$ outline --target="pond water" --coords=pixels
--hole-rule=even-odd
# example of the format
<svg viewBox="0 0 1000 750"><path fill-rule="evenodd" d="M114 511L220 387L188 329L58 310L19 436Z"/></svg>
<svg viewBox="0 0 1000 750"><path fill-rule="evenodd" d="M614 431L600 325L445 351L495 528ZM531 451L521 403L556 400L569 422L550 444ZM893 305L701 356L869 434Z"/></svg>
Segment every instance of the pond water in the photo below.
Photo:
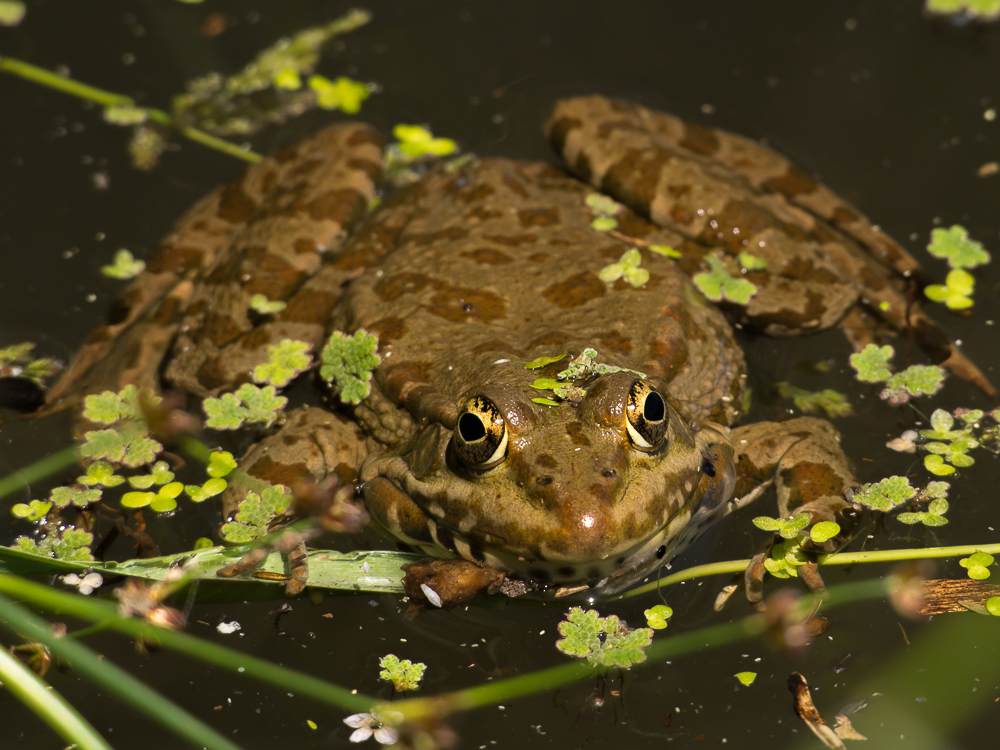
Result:
<svg viewBox="0 0 1000 750"><path fill-rule="evenodd" d="M364 104L361 117L387 133L396 122L424 122L476 154L553 160L540 134L541 123L555 98L593 92L623 98L767 141L852 202L917 256L938 280L948 269L924 251L931 228L961 223L994 254L1000 245L997 199L1000 177L977 177L979 166L1000 159L1000 125L983 114L1000 103L1000 26L961 26L924 16L921 2L593 2L589 0L406 3L368 2L375 19L323 59L319 72L378 82L383 90ZM793 712L785 681L794 669L805 675L827 720L847 704L870 701L853 723L877 747L980 747L995 734L1000 689L1000 621L968 614L939 616L927 622L903 621L884 600L830 610L830 631L793 656L759 638L661 663L451 717L462 748L650 746L820 747ZM98 274L120 246L144 258L183 210L210 188L239 174L241 163L186 141L149 175L128 165L125 131L103 123L99 109L13 77L5 77L0 217L0 344L34 340L44 353L66 359L106 312L121 285ZM444 692L565 662L553 645L564 608L511 605L428 613L410 621L399 597L364 595L295 600L275 627L280 600L196 604L191 632L366 693L389 696L378 680L378 657L390 652L429 665L422 693ZM94 4L34 0L22 25L0 31L2 52L50 69L65 66L74 78L164 108L186 80L214 69L230 73L279 36L343 14L349 5L329 2L209 2L194 6L162 0ZM244 747L347 747L350 732L336 709L162 652L146 657L116 635L91 638L88 643ZM956 378L915 409L890 407L877 399L877 389L853 381L843 339L831 334L792 340L749 339L746 350L755 394L767 394L767 383L786 379L806 389L833 388L848 394L856 414L836 421L863 482L909 471L920 485L930 477L913 457L886 451L884 443L938 408L998 406ZM998 461L981 450L976 463L954 479L949 525L927 530L889 520L870 531L874 548L999 542ZM71 670L47 677L117 747L179 747L179 740L94 689ZM976 309L967 317L931 312L996 383L999 363L1000 266L977 270ZM0 474L24 465L70 442L66 417L0 424ZM676 614L663 638L748 615L740 600L718 615L710 607L721 578L664 590ZM748 557L764 537L748 521L769 507L732 517L689 557L697 562ZM0 693L3 747L61 747L61 741L8 694ZM253 139L255 150L269 152L341 117L317 111ZM190 509L156 528L164 552L180 551L201 533L206 521ZM601 608L639 626L643 610L661 600L651 595ZM885 575L889 566L873 565L826 571L828 584ZM226 13L234 23L222 35L208 39L198 31L208 13ZM779 418L790 404L759 396L750 418ZM239 635L217 636L215 624L236 619L243 625ZM832 360L825 376L803 371L802 362ZM936 566L941 577L964 577L953 559ZM758 673L753 687L741 688L732 675L745 670ZM7 544L27 527L6 523L0 542ZM108 189L94 189L95 172L107 176ZM380 544L367 534L357 544Z"/></svg>

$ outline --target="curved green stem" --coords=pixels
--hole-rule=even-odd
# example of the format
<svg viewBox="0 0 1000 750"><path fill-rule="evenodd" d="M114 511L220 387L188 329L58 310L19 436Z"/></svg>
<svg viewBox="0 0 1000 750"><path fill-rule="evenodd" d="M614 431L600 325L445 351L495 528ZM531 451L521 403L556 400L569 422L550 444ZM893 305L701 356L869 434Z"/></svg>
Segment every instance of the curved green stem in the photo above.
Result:
<svg viewBox="0 0 1000 750"><path fill-rule="evenodd" d="M34 482L45 478L75 463L78 459L77 446L73 445L42 459L14 473L0 479L0 499Z"/></svg>
<svg viewBox="0 0 1000 750"><path fill-rule="evenodd" d="M256 163L262 160L262 155L211 135L196 128L179 125L170 114L162 110L138 106L130 97L101 89L88 85L20 60L4 56L0 58L0 70L79 98L89 100L106 107L117 105L124 105L143 110L151 121L173 129L193 141L251 163Z"/></svg>
<svg viewBox="0 0 1000 750"><path fill-rule="evenodd" d="M65 698L4 648L0 648L0 680L6 690L15 696L47 724L68 743L81 750L112 750L110 746L91 724L87 722Z"/></svg>

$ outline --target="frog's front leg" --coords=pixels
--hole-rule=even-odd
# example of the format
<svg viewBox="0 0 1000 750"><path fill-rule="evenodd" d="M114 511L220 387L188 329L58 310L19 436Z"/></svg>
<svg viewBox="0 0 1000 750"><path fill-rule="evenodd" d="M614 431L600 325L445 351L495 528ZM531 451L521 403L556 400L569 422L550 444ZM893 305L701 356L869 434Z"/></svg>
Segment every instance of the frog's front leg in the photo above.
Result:
<svg viewBox="0 0 1000 750"><path fill-rule="evenodd" d="M251 447L239 462L240 467L253 477L274 485L280 484L299 490L295 502L317 500L316 505L332 503L334 507L308 508L322 526L333 529L361 527L365 519L362 511L348 501L354 493L358 467L367 455L366 444L358 426L342 416L313 406L291 411L285 424L274 433ZM308 563L303 535L290 530L274 541L273 547L285 557L290 571L285 593L292 597L304 590L308 577ZM217 571L218 576L227 577L248 573L263 562L271 548L259 547L231 565ZM247 489L231 483L222 496L223 516L228 519L235 515L239 504L246 496ZM326 480L336 481L339 492L328 486L323 490ZM285 519L278 518L271 525L278 528Z"/></svg>
<svg viewBox="0 0 1000 750"><path fill-rule="evenodd" d="M737 484L733 502L739 506L749 504L773 484L777 492L780 518L804 512L811 513L810 525L823 521L830 521L850 507L843 496L845 490L857 484L851 463L841 448L839 432L829 423L820 419L804 417L781 423L763 422L734 429L732 435L733 446L736 454ZM755 556L746 574L747 598L757 606L762 598L765 552ZM822 580L813 563L809 563L798 571L811 590L822 589ZM805 544L806 550L817 551L822 549L810 541Z"/></svg>

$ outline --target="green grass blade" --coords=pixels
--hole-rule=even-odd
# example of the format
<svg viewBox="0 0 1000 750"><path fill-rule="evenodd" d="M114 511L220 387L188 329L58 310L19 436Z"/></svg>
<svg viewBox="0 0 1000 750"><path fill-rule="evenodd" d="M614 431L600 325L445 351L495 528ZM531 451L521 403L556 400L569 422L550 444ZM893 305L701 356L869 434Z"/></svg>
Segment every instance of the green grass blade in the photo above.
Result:
<svg viewBox="0 0 1000 750"><path fill-rule="evenodd" d="M5 648L0 648L0 679L6 691L14 695L66 741L79 750L111 750L111 746L102 737L64 698Z"/></svg>
<svg viewBox="0 0 1000 750"><path fill-rule="evenodd" d="M197 747L213 750L240 750L236 745L171 701L106 659L100 659L91 649L73 639L54 635L48 622L0 594L0 623L30 639L44 644L55 654L71 663L73 669L125 703ZM4 576L4 583L12 579L8 576Z"/></svg>

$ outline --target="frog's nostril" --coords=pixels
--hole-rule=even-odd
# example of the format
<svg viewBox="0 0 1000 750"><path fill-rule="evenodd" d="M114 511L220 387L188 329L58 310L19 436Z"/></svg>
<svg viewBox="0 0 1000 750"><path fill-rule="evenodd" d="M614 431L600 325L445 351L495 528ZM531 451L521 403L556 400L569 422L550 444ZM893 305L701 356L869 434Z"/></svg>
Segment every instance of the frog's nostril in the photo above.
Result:
<svg viewBox="0 0 1000 750"><path fill-rule="evenodd" d="M612 469L604 469L602 472L602 476L606 478L611 478L616 476L616 470Z"/></svg>
<svg viewBox="0 0 1000 750"><path fill-rule="evenodd" d="M553 478L550 476L541 476L536 479L536 483L540 486L548 486L553 482Z"/></svg>

